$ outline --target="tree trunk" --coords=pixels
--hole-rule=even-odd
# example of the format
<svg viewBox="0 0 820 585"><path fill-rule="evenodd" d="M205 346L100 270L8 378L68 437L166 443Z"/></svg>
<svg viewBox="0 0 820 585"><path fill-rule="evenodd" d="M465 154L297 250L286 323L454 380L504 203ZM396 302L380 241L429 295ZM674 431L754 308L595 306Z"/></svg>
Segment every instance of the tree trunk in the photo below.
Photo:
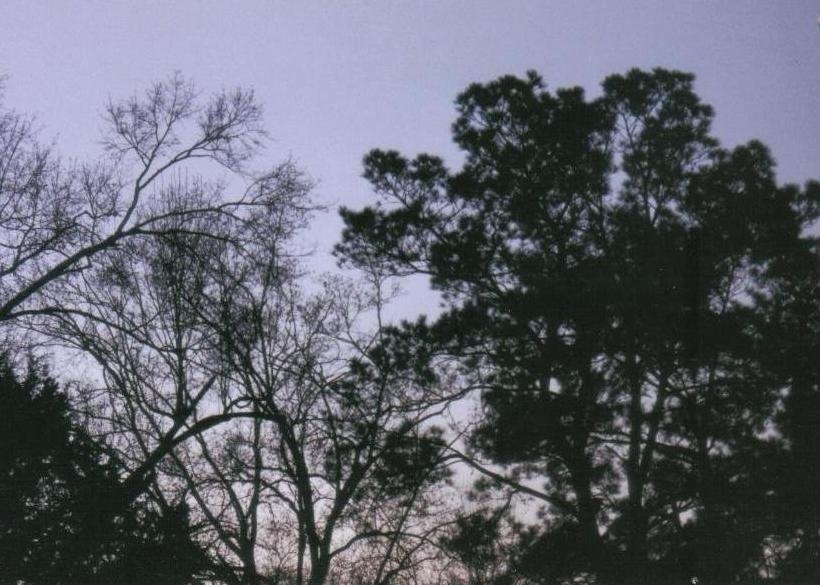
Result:
<svg viewBox="0 0 820 585"><path fill-rule="evenodd" d="M642 435L644 416L642 405L642 388L637 364L634 355L630 360L630 389L631 393L629 411L630 426L629 433L629 449L626 464L626 474L628 494L627 511L627 524L628 528L625 575L634 585L643 585L646 581L648 551L647 546L647 535L648 525L643 503L644 479L641 468Z"/></svg>

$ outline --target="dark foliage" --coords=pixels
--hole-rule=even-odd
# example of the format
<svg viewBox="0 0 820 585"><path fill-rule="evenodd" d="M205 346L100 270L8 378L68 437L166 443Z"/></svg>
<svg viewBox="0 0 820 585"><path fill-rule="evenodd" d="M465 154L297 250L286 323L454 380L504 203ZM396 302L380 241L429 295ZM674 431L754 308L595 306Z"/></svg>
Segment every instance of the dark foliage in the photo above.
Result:
<svg viewBox="0 0 820 585"><path fill-rule="evenodd" d="M121 493L117 462L70 417L67 400L55 381L37 365L31 364L23 378L16 374L6 356L0 359L0 533L0 583L89 585L143 583L175 584L192 583L194 574L203 568L204 554L192 540L185 506L166 506L161 510L141 500L125 504Z"/></svg>
<svg viewBox="0 0 820 585"><path fill-rule="evenodd" d="M535 73L472 85L458 97L453 134L467 161L461 170L451 173L440 158L424 154L410 160L393 151L373 151L365 157L365 175L381 199L373 208L341 211L347 228L337 249L342 260L399 275L427 274L449 306L435 324L406 326L405 335L424 340L427 355L445 351L461 361L463 379L483 387L484 416L471 437L473 448L496 463L541 480L548 522L521 537L518 573L536 582L557 583L592 573L603 583L685 583L694 574L705 584L777 579L792 583L817 581L819 526L816 499L820 469L818 364L820 328L818 250L808 232L820 211L820 184L779 185L770 151L757 140L727 150L709 133L713 112L694 92L692 74L657 69L607 77L601 98L589 101L579 87L549 92Z"/></svg>

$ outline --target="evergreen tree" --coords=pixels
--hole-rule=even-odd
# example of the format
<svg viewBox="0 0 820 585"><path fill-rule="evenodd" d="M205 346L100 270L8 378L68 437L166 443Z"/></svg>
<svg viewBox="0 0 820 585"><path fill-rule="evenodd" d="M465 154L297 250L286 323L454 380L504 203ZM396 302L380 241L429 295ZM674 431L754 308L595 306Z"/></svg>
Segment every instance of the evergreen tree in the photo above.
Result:
<svg viewBox="0 0 820 585"><path fill-rule="evenodd" d="M191 583L195 574L204 568L204 555L192 539L185 505L167 506L161 510L143 500L123 504L118 473L118 462L107 455L106 450L71 419L68 402L55 380L35 364L31 364L23 377L18 376L6 355L0 359L0 475L0 582L37 585L54 584L85 585L119 583L143 583L176 584Z"/></svg>
<svg viewBox="0 0 820 585"><path fill-rule="evenodd" d="M817 273L804 270L803 288L792 286L786 314L802 323L798 336L771 324L788 284L776 285L786 267L798 257L811 266L818 258L805 229L818 218L818 185L779 185L770 151L757 141L726 150L710 132L713 110L694 93L692 74L657 69L607 77L601 98L589 101L579 87L549 92L536 73L472 85L458 97L454 139L466 156L463 169L451 173L440 158L424 154L410 160L393 151L373 151L365 157L365 175L380 198L376 206L341 212L347 227L337 250L343 260L396 275L427 274L449 308L435 323L406 326L407 336L419 335L461 360L464 378L483 387L484 416L470 439L475 450L520 474L541 478L549 522L527 541L534 552L527 563L529 578L552 583L592 572L604 583L686 582L694 574L704 583L725 583L740 577L757 578L764 562L763 542L777 530L765 513L779 504L775 462L784 448L775 414L787 394L783 431L800 428L791 451L807 465L797 476L816 470L817 445L810 435L812 410L795 402L816 403L816 371L809 369L810 352L789 349L794 339L816 340L817 316L799 313L817 285ZM773 360L776 350L801 359Z"/></svg>

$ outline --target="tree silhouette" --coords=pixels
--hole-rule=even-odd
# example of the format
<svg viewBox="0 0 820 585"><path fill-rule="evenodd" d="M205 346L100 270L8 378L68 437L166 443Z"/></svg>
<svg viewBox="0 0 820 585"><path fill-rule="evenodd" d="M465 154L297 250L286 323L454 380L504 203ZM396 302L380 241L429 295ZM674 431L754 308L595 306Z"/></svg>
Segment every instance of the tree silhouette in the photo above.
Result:
<svg viewBox="0 0 820 585"><path fill-rule="evenodd" d="M169 505L161 509L143 499L123 508L119 495L120 488L118 462L71 419L67 400L53 379L36 364L31 364L22 379L16 375L8 357L4 355L0 364L0 447L0 507L0 582L30 584L68 583L78 585L155 582L169 585L191 583L196 575L207 567L205 555L193 541L185 505Z"/></svg>
<svg viewBox="0 0 820 585"><path fill-rule="evenodd" d="M764 563L763 540L778 531L762 511L776 505L781 492L772 482L771 454L786 448L776 434L801 431L790 452L816 471L817 447L811 436L813 410L794 406L797 401L816 401L816 373L805 350L794 351L791 341L816 339L817 314L804 308L817 286L817 270L802 269L803 287L777 284L795 258L816 267L818 254L804 230L818 218L818 184L778 186L773 158L759 141L725 150L709 132L713 111L696 96L691 74L659 69L608 76L600 98L588 101L580 87L548 92L536 73L472 85L458 97L453 137L466 156L463 169L451 173L440 158L424 154L410 160L393 151L373 151L365 157L365 174L380 200L362 211L341 210L346 227L337 251L344 261L397 275L426 274L449 308L432 326L423 322L404 328L409 337L422 330L430 345L461 360L463 379L482 387L483 416L471 436L472 460L480 454L515 473L502 480L509 485L521 477L540 478L540 490L517 484L547 507L549 521L531 539L527 575L544 582L557 582L593 572L605 583L685 582L694 574L705 583L725 583L742 576L756 579ZM771 322L788 318L801 322L798 337ZM786 418L774 420L786 394ZM808 551L816 540L800 536Z"/></svg>
<svg viewBox="0 0 820 585"><path fill-rule="evenodd" d="M365 325L373 317L378 324L387 295L375 275L365 286L330 277L308 295L295 237L316 207L310 202L311 181L289 161L259 175L247 168L263 137L260 112L250 92L235 90L204 99L178 74L143 93L108 106L105 144L111 156L101 168L118 180L108 184L87 173L71 174L61 183L63 167L49 157L40 172L26 155L38 148L28 125L20 133L21 149L2 149L15 138L0 125L0 162L15 170L0 180L0 329L57 345L91 362L95 376L83 379L70 406L111 461L112 494L102 503L78 499L80 514L102 508L107 516L127 518L134 510L146 542L162 541L169 554L184 554L187 545L167 543L148 529L180 507L179 514L190 519L212 582L255 585L284 580L297 585L369 581L385 585L415 578L422 560L438 554L434 536L447 518L436 491L447 477L444 439L432 423L450 403L431 367L387 328ZM111 558L138 568L144 546L132 538ZM89 555L122 535L106 533L86 530ZM215 162L217 172L201 176L177 171ZM21 117L11 113L2 119L12 130ZM108 561L87 578L92 581L113 565ZM238 184L243 189L233 198L229 194Z"/></svg>
<svg viewBox="0 0 820 585"><path fill-rule="evenodd" d="M250 90L220 91L203 100L192 83L178 73L154 84L141 95L107 103L103 141L108 155L92 163L67 165L51 149L40 144L31 117L0 108L0 323L4 326L36 316L63 314L83 315L82 308L68 304L73 286L107 254L135 241L182 234L213 235L202 224L236 225L266 214L274 215L279 202L281 165L262 173L249 168L259 153L266 137L260 108ZM202 172L187 172L195 161ZM240 192L229 195L228 188L238 187Z"/></svg>

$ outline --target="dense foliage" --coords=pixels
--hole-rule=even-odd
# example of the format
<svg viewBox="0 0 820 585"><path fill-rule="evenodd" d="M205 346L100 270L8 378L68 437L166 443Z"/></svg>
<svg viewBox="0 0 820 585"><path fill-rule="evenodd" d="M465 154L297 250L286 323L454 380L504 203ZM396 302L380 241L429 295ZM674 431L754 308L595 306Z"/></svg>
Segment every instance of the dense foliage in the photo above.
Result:
<svg viewBox="0 0 820 585"><path fill-rule="evenodd" d="M365 157L365 174L379 198L375 206L342 212L346 227L337 250L341 261L361 268L361 282L335 275L309 280L295 239L314 211L310 179L291 162L253 171L265 134L254 94L240 89L204 98L180 74L107 108L106 155L91 165L67 165L38 141L29 117L0 109L0 338L4 350L35 354L26 370L9 357L0 358L0 583L88 585L114 583L269 585L549 585L590 582L600 585L770 583L820 583L820 253L816 236L820 183L781 185L771 153L758 140L726 149L711 132L712 109L697 96L691 74L658 69L609 76L594 100L577 87L549 92L537 73L472 85L458 97L453 137L465 156L462 168L450 171L438 157L375 150ZM390 326L383 318L393 276L427 275L444 303L441 315ZM90 366L89 372L43 369L44 347ZM481 477L472 488L464 484L468 471Z"/></svg>
<svg viewBox="0 0 820 585"><path fill-rule="evenodd" d="M792 583L817 581L819 527L815 497L820 457L818 446L818 252L816 239L807 235L820 210L820 184L779 185L772 156L760 141L725 149L709 131L714 111L695 94L691 74L658 69L608 76L597 99L588 99L579 87L549 92L535 73L472 85L458 97L453 135L466 160L454 173L436 156L421 155L411 160L394 151L373 151L365 157L365 174L380 199L374 207L341 211L347 227L337 253L346 261L394 275L425 274L447 302L448 310L429 326L424 321L405 327L407 337L423 335L430 354L442 352L461 360L463 382L482 386L483 413L470 437L472 452L512 471L511 478L538 478L546 511L541 529L521 528L519 553L507 557L510 575L548 584L593 575L604 583L686 582L693 574L709 584L777 578Z"/></svg>
<svg viewBox="0 0 820 585"><path fill-rule="evenodd" d="M206 566L204 554L191 539L186 507L182 505L169 505L162 509L145 501L122 503L118 463L71 418L67 400L55 381L38 367L31 365L23 377L17 374L4 356L0 365L0 446L0 552L0 583L99 585L113 583L147 583L176 584L189 583L192 577Z"/></svg>

